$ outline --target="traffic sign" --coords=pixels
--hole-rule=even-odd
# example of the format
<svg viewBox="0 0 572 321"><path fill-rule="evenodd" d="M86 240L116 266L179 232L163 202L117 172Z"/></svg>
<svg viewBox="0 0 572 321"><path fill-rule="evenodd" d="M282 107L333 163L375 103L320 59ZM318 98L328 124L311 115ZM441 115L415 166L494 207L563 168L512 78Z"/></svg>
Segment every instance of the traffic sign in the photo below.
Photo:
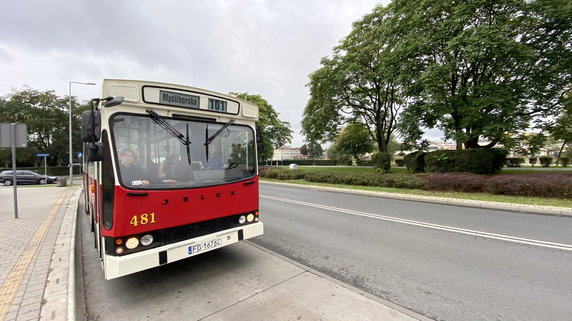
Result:
<svg viewBox="0 0 572 321"><path fill-rule="evenodd" d="M16 148L27 147L27 124L14 124L14 130L11 123L0 123L0 147L11 147L14 143ZM13 135L15 136L13 140Z"/></svg>
<svg viewBox="0 0 572 321"><path fill-rule="evenodd" d="M50 155L48 154L37 154L37 157L47 157Z"/></svg>

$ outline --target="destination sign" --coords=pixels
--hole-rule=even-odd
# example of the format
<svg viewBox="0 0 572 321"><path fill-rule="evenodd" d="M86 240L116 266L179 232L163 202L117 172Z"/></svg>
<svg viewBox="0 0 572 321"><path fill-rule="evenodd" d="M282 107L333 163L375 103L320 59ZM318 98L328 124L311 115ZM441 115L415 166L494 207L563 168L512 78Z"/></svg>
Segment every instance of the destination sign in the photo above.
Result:
<svg viewBox="0 0 572 321"><path fill-rule="evenodd" d="M152 86L143 86L143 100L145 103L184 108L190 110L192 109L192 113L199 111L230 114L237 115L240 113L240 103L238 99L220 94L205 91L195 88L191 91L177 88L172 88Z"/></svg>
<svg viewBox="0 0 572 321"><path fill-rule="evenodd" d="M160 90L159 95L159 103L173 106L190 108L197 109L199 108L200 98L199 96L190 95Z"/></svg>
<svg viewBox="0 0 572 321"><path fill-rule="evenodd" d="M208 109L214 111L223 112L227 112L227 102L225 101L209 98L208 101Z"/></svg>

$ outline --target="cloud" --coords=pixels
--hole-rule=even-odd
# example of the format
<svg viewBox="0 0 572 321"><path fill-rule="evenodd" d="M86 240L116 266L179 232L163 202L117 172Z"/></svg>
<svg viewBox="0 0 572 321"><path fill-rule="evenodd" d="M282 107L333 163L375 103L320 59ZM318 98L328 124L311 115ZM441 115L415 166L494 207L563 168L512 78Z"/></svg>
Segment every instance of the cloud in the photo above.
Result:
<svg viewBox="0 0 572 321"><path fill-rule="evenodd" d="M101 83L104 78L142 79L191 85L225 93L233 91L260 94L272 104L282 119L290 122L296 135L292 145L301 146L303 138L299 135L302 113L308 98L307 82L309 74L319 67L320 58L329 54L338 41L351 31L351 23L372 10L378 1L368 0L356 2L351 0L275 1L254 0L176 1L48 1L35 0L7 2L0 13L0 74L5 75L0 80L0 96L26 84L37 89L54 89L60 95L67 95L69 80ZM100 87L73 86L73 94L83 99L99 95Z"/></svg>

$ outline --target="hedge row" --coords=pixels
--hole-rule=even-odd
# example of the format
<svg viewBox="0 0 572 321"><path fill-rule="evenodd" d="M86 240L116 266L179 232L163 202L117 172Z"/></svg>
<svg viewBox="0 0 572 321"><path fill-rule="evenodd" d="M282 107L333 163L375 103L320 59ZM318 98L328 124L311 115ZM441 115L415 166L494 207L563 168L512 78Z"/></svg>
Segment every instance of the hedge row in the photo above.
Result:
<svg viewBox="0 0 572 321"><path fill-rule="evenodd" d="M424 181L415 175L399 174L350 174L338 173L318 172L306 173L305 180L311 182L316 182L334 184L365 186L389 187L396 188L419 189L424 188Z"/></svg>
<svg viewBox="0 0 572 321"><path fill-rule="evenodd" d="M492 194L537 197L572 198L572 174L562 173L541 173L497 175L491 176L466 173L401 174L382 174L378 173L366 174L356 174L321 172L305 172L301 170L291 170L283 168L267 168L260 171L261 177L283 180L292 180L303 179L310 182L349 185L386 187L416 189L440 191L451 191L473 193L488 193Z"/></svg>
<svg viewBox="0 0 572 321"><path fill-rule="evenodd" d="M294 164L306 166L313 165L329 166L340 165L347 165L347 164L338 163L338 161L337 160L333 160L311 159L299 159L297 160L281 160L277 162L281 165L287 165ZM261 165L265 165L268 163L258 163ZM276 163L276 161L272 161L272 163ZM350 163L349 165L351 165L351 161Z"/></svg>
<svg viewBox="0 0 572 321"><path fill-rule="evenodd" d="M501 149L467 149L465 150L440 150L428 153L420 152L412 153L404 157L405 164L409 171L413 173L430 172L467 172L477 174L493 174L498 173L505 163L507 152Z"/></svg>
<svg viewBox="0 0 572 321"><path fill-rule="evenodd" d="M305 172L301 170L292 170L281 168L267 168L259 171L260 176L271 179L288 180L292 180L303 179L310 182L315 182L333 184L353 185L362 186L372 186L387 187L404 188L419 189L424 187L424 181L417 176L405 174L381 174L377 173L369 174L356 174L321 172Z"/></svg>
<svg viewBox="0 0 572 321"><path fill-rule="evenodd" d="M521 167L521 165L525 163L525 159L520 157L516 157L512 158L507 158L506 161L506 166L509 167Z"/></svg>
<svg viewBox="0 0 572 321"><path fill-rule="evenodd" d="M510 174L489 176L466 173L437 173L433 174L419 175L425 182L425 188L429 190L454 191L473 193L478 192L483 192L500 195L506 195L538 197L572 198L572 174L555 173Z"/></svg>

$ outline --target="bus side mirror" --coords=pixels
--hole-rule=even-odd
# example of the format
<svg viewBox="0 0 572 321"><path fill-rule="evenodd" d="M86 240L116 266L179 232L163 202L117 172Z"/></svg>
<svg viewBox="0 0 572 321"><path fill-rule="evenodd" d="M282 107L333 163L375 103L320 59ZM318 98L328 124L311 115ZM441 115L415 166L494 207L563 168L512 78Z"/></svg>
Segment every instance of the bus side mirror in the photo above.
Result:
<svg viewBox="0 0 572 321"><path fill-rule="evenodd" d="M104 157L103 156L103 143L97 142L93 142L95 143L89 143L87 146L87 161L89 162L98 161L102 161Z"/></svg>
<svg viewBox="0 0 572 321"><path fill-rule="evenodd" d="M92 142L90 143L96 142L100 140L101 128L101 115L99 111L95 110L85 111L82 113L81 126L81 137L83 142Z"/></svg>
<svg viewBox="0 0 572 321"><path fill-rule="evenodd" d="M108 97L106 102L104 104L105 107L111 107L116 106L123 103L124 101L124 97L122 96L117 96L115 97Z"/></svg>

